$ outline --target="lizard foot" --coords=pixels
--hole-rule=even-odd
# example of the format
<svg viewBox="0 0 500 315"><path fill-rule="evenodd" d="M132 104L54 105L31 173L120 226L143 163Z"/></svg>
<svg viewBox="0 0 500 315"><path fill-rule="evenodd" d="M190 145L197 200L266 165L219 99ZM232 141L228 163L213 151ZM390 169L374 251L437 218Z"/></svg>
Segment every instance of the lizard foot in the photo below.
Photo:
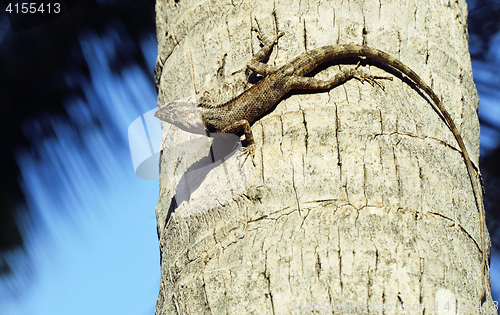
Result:
<svg viewBox="0 0 500 315"><path fill-rule="evenodd" d="M243 147L241 156L245 156L243 163L244 164L249 156L251 156L252 163L254 166L255 167L256 165L254 160L255 150L255 144L251 144L246 147Z"/></svg>
<svg viewBox="0 0 500 315"><path fill-rule="evenodd" d="M257 18L254 18L256 23L256 27L252 27L252 30L257 32L257 36L263 46L272 46L277 43L279 38L283 36L286 33L282 32L278 33L278 34L271 38L267 37L262 30L258 21Z"/></svg>
<svg viewBox="0 0 500 315"><path fill-rule="evenodd" d="M367 82L373 86L377 85L378 86L383 90L385 90L384 86L380 84L377 80L383 80L381 79L391 80L391 82L393 78L388 76L376 76L362 72L358 70L356 68L353 73L353 77L360 81L362 83Z"/></svg>

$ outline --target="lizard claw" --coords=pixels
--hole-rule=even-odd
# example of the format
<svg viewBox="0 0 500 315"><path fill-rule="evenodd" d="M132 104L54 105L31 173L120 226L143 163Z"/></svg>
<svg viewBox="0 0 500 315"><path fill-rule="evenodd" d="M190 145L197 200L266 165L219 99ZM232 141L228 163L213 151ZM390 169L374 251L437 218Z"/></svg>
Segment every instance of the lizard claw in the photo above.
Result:
<svg viewBox="0 0 500 315"><path fill-rule="evenodd" d="M252 144L242 149L243 151L241 156L245 156L243 163L244 164L249 156L251 156L252 162L253 165L256 166L254 159L255 153L255 144Z"/></svg>
<svg viewBox="0 0 500 315"><path fill-rule="evenodd" d="M252 27L252 30L257 32L257 36L260 41L264 46L268 46L273 45L277 43L279 38L283 36L285 34L284 32L280 32L276 35L270 40L264 33L261 28L257 18L254 17L256 23L256 27Z"/></svg>
<svg viewBox="0 0 500 315"><path fill-rule="evenodd" d="M375 76L361 72L357 72L352 76L357 79L362 83L367 82L373 86L377 85L378 86L383 90L385 90L384 86L383 86L376 80L379 79L384 79L391 80L392 82L392 77L386 76Z"/></svg>

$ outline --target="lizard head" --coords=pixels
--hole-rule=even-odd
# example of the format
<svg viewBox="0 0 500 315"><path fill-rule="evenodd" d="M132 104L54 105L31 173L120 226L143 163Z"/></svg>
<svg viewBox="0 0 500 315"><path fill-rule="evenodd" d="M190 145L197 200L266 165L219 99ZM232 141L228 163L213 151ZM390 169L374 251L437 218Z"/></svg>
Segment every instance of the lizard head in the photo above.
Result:
<svg viewBox="0 0 500 315"><path fill-rule="evenodd" d="M206 135L205 129L202 117L200 111L195 102L181 100L168 103L164 106L155 112L154 116L158 118L163 121L170 123L185 131L192 133L202 134Z"/></svg>

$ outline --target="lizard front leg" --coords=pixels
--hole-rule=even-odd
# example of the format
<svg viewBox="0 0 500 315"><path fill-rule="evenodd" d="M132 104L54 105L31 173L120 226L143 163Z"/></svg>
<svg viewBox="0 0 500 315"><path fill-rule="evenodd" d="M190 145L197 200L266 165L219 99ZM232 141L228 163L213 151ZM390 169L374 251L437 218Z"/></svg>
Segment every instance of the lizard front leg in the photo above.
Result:
<svg viewBox="0 0 500 315"><path fill-rule="evenodd" d="M251 127L247 119L243 119L233 123L222 130L221 133L237 134L241 132L245 135L245 139L247 142L247 146L243 149L243 153L245 156L245 161L250 154L252 157L252 163L256 166L253 160L255 151L255 147L253 135L251 129Z"/></svg>
<svg viewBox="0 0 500 315"><path fill-rule="evenodd" d="M254 57L248 62L247 67L251 70L261 75L265 76L272 73L276 72L277 68L274 67L261 62L259 61L267 56L271 50L278 41L279 38L284 35L284 32L281 32L275 36L272 41L262 47L260 51L256 53Z"/></svg>

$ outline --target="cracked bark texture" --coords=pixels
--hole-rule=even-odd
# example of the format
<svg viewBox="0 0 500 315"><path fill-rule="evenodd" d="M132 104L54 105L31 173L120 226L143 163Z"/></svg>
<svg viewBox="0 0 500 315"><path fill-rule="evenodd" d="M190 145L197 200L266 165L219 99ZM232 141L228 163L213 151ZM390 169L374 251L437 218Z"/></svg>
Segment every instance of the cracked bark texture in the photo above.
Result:
<svg viewBox="0 0 500 315"><path fill-rule="evenodd" d="M277 314L312 313L381 314L381 305L388 313L404 306L407 314L497 314L492 307L477 312L468 301L476 306L481 284L480 226L472 189L465 165L452 134L422 94L408 81L376 62L361 65L375 75L395 75L394 81L380 81L385 89L353 80L324 93L293 93L281 101L273 111L252 126L256 143L255 166L233 154L212 163L209 138L188 133L163 122L160 198L157 208L158 230L161 254L161 281L156 314ZM466 1L311 1L285 0L279 1L163 0L156 3L159 52L155 75L159 91L158 106L205 91L202 95L228 99L248 85L244 69L247 62L260 46L253 28L257 20L265 35L285 31L267 64L282 65L304 51L331 44L362 44L382 50L398 58L422 77L442 99L461 132L474 164L478 165L479 146L478 97L473 81L467 43ZM319 78L331 77L339 68L355 66L357 60L345 60L324 67L314 75ZM488 279L487 302L492 303ZM221 71L221 61L227 52L225 67Z"/></svg>

